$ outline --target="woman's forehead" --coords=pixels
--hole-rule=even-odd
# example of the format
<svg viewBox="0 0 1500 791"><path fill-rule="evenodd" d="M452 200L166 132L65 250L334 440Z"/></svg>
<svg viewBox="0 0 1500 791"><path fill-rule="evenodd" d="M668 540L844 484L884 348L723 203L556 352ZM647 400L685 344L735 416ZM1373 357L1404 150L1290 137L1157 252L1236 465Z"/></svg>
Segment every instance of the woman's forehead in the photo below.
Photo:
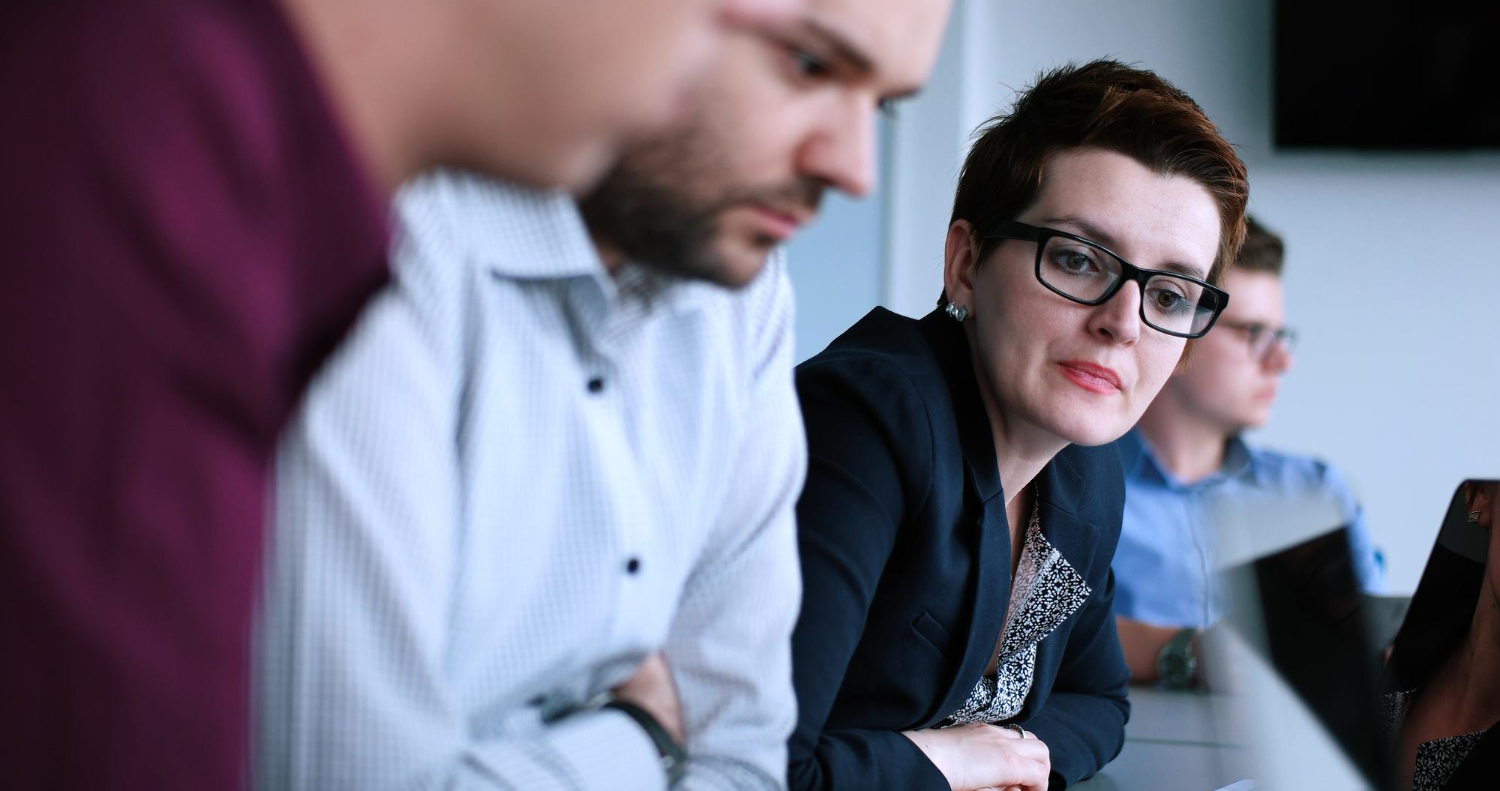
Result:
<svg viewBox="0 0 1500 791"><path fill-rule="evenodd" d="M1046 167L1036 203L1022 216L1023 221L1068 231L1100 243L1139 266L1158 269L1186 268L1206 275L1217 256L1220 228L1217 206L1204 186L1183 176L1157 173L1135 160L1117 153L1095 149L1078 149L1055 154Z"/></svg>

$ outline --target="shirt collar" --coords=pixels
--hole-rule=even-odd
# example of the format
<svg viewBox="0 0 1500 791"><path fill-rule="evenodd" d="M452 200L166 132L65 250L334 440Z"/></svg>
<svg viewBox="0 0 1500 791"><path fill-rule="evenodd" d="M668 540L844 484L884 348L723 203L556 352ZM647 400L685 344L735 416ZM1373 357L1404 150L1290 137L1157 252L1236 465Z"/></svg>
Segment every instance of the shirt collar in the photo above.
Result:
<svg viewBox="0 0 1500 791"><path fill-rule="evenodd" d="M1235 435L1226 442L1225 458L1219 473L1227 477L1237 477L1248 474L1259 480L1264 465L1259 463L1256 455L1243 440L1240 435Z"/></svg>
<svg viewBox="0 0 1500 791"><path fill-rule="evenodd" d="M1154 450L1139 428L1134 427L1117 441L1117 445L1126 477L1136 479L1147 478L1170 488L1186 490L1213 485L1223 480L1249 475L1261 483L1264 465L1259 463L1256 455L1243 440L1240 435L1234 435L1226 443L1224 460L1219 470L1201 480L1191 484L1183 483L1158 459Z"/></svg>
<svg viewBox="0 0 1500 791"><path fill-rule="evenodd" d="M573 197L564 191L538 189L461 171L439 171L418 183L426 199L426 212L413 221L440 226L441 237L447 239L460 259L475 263L496 277L514 280L557 280L585 278L595 280L607 299L639 302L649 310L659 303L679 309L695 307L699 301L692 295L709 286L628 261L622 264L612 276L599 255Z"/></svg>
<svg viewBox="0 0 1500 791"><path fill-rule="evenodd" d="M421 190L423 202L407 204L407 220L438 232L429 236L447 240L461 259L475 263L498 276L513 279L553 279L607 275L572 197L563 191L535 189L466 172L440 171L402 190L397 200L400 206L406 193Z"/></svg>

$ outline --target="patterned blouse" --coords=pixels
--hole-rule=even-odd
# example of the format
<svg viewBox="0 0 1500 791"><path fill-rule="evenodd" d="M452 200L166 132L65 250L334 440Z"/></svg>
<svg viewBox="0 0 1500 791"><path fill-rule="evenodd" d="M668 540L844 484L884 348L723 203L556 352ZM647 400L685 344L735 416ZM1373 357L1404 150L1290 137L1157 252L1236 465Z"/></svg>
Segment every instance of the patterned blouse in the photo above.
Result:
<svg viewBox="0 0 1500 791"><path fill-rule="evenodd" d="M1417 749L1413 772L1412 791L1442 791L1446 783L1486 732L1478 731L1424 742ZM1389 736L1394 739L1405 717L1412 700L1413 690L1389 693L1383 697L1383 715Z"/></svg>
<svg viewBox="0 0 1500 791"><path fill-rule="evenodd" d="M1039 517L1039 498L1033 496L1033 507L1011 593L996 664L995 676L982 676L962 706L937 727L944 727L975 722L1000 722L1014 717L1021 709L1031 687L1038 643L1060 625L1087 600L1092 591L1084 579L1042 535Z"/></svg>

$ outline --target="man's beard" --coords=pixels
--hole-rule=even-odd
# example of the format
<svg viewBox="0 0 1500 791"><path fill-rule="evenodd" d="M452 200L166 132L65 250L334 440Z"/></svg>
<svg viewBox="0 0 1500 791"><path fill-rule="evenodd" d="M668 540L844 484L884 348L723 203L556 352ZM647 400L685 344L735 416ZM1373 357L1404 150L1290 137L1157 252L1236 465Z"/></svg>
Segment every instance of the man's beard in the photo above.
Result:
<svg viewBox="0 0 1500 791"><path fill-rule="evenodd" d="M672 275L707 281L730 287L742 287L750 280L716 249L722 215L734 206L760 204L776 209L790 206L810 212L817 209L824 187L820 181L804 179L782 186L735 191L715 197L701 197L703 176L714 171L717 158L705 157L694 145L673 145L627 155L579 205L587 226L597 242L619 252L632 261ZM756 234L749 241L753 249L763 250L761 257L769 255L778 242L772 235Z"/></svg>

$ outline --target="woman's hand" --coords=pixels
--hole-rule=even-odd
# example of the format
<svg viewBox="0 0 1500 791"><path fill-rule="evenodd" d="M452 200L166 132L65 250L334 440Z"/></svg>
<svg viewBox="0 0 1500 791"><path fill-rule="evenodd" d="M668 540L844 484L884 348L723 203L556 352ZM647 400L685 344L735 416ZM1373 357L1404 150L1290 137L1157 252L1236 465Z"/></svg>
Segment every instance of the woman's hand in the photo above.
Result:
<svg viewBox="0 0 1500 791"><path fill-rule="evenodd" d="M933 729L903 732L943 774L954 791L1046 791L1050 772L1050 756L1047 746L1029 732L1024 738L1012 730L984 723L972 723L945 729Z"/></svg>

